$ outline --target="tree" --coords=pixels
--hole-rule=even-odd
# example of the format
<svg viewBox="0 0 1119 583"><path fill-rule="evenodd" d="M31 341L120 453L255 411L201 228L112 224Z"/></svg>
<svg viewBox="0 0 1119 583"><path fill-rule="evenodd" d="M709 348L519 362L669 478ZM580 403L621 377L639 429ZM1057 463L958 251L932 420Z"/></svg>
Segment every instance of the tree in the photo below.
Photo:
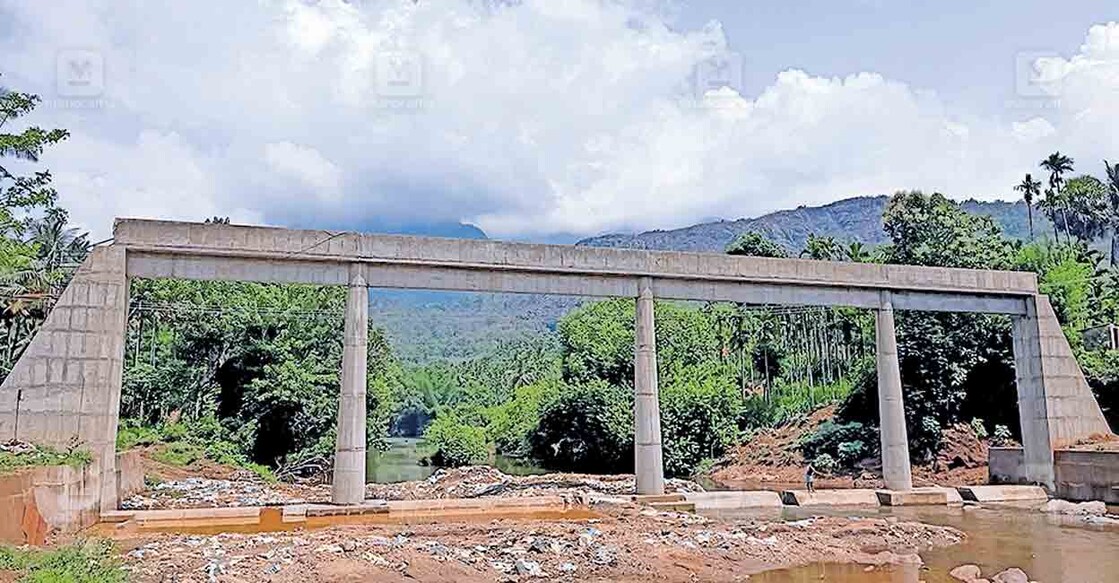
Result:
<svg viewBox="0 0 1119 583"><path fill-rule="evenodd" d="M1031 241L1034 237L1034 226L1032 213L1034 201L1040 196L1042 183L1032 178L1031 174L1028 172L1022 182L1014 188L1023 194L1024 200L1027 206L1028 222Z"/></svg>
<svg viewBox="0 0 1119 583"><path fill-rule="evenodd" d="M799 256L815 260L832 261L842 261L844 258L844 250L834 237L827 236L819 237L814 234L810 234L807 239L805 248L801 252Z"/></svg>
<svg viewBox="0 0 1119 583"><path fill-rule="evenodd" d="M1114 268L1119 260L1119 163L1111 164L1106 160L1104 162L1107 180L1109 213L1111 236L1111 242L1110 263Z"/></svg>
<svg viewBox="0 0 1119 583"><path fill-rule="evenodd" d="M1110 198L1107 186L1095 177L1085 175L1070 179L1064 187L1063 196L1065 203L1065 224L1066 234L1082 242L1090 242L1102 236L1107 232L1111 222Z"/></svg>
<svg viewBox="0 0 1119 583"><path fill-rule="evenodd" d="M1067 215L1068 207L1068 200L1063 196L1064 174L1072 172L1074 161L1070 157L1063 155L1059 151L1052 154L1040 163L1040 167L1049 172L1049 187L1046 191L1046 197L1045 201L1050 212L1050 219L1053 220L1055 231L1057 227L1056 215L1060 214L1066 235L1069 231Z"/></svg>
<svg viewBox="0 0 1119 583"><path fill-rule="evenodd" d="M852 241L844 250L844 255L847 261L859 263L868 263L873 260L873 256L870 250L862 243L858 241Z"/></svg>
<svg viewBox="0 0 1119 583"><path fill-rule="evenodd" d="M726 253L732 255L778 258L784 258L789 256L788 251L780 245L771 241L759 232L751 231L739 235L726 249Z"/></svg>
<svg viewBox="0 0 1119 583"><path fill-rule="evenodd" d="M69 133L60 129L46 130L33 126L14 133L5 131L13 121L32 112L41 100L36 96L0 88L0 299L2 303L0 318L4 326L5 340L0 359L0 374L6 374L29 342L69 280L75 266L83 260L89 248L85 236L66 226L68 214L56 206L57 194L51 185L51 174L43 169L27 175L16 175L2 160L8 158L34 163L38 161L45 149L67 138Z"/></svg>

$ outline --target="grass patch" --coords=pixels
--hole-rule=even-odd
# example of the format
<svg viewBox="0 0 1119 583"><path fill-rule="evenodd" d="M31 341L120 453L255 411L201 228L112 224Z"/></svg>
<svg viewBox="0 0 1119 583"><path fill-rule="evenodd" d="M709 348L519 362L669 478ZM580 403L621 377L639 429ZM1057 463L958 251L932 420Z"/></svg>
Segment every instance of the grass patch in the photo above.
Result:
<svg viewBox="0 0 1119 583"><path fill-rule="evenodd" d="M102 540L88 540L53 549L18 549L0 545L0 572L14 573L19 576L18 581L22 583L124 583L127 579L127 574L113 554L111 542Z"/></svg>
<svg viewBox="0 0 1119 583"><path fill-rule="evenodd" d="M73 448L65 451L61 451L47 446L31 445L25 450L17 451L0 451L0 473L8 473L22 468L64 465L79 468L86 466L92 461L92 454L85 448Z"/></svg>

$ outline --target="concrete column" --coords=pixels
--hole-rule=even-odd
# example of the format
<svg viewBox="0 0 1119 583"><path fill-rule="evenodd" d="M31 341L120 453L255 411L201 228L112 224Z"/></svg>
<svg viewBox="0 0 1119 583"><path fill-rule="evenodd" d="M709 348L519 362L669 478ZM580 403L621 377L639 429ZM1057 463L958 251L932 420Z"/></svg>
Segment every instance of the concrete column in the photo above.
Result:
<svg viewBox="0 0 1119 583"><path fill-rule="evenodd" d="M912 482L906 425L896 339L892 298L888 292L883 292L880 307L876 312L877 364L880 422L881 456L886 489L904 491L912 489Z"/></svg>
<svg viewBox="0 0 1119 583"><path fill-rule="evenodd" d="M663 458L661 436L654 315L654 301L651 278L641 278L639 282L639 294L637 300L635 335L635 467L637 494L664 494Z"/></svg>
<svg viewBox="0 0 1119 583"><path fill-rule="evenodd" d="M337 434L332 491L332 502L336 504L359 504L364 500L366 469L366 409L368 290L361 266L353 265L350 269L350 281L345 311L345 316L340 398L337 422Z"/></svg>
<svg viewBox="0 0 1119 583"><path fill-rule="evenodd" d="M1055 476L1053 444L1046 392L1041 328L1035 301L1027 300L1027 315L1012 317L1012 338L1015 361L1016 383L1023 449L1024 474L1027 481L1046 486L1052 491L1055 484Z"/></svg>

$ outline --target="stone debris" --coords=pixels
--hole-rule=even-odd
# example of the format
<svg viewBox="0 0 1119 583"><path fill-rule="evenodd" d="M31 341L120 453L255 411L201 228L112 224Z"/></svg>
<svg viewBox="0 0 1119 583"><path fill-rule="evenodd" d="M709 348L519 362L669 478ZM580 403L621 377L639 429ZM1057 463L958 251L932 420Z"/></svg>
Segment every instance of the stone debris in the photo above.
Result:
<svg viewBox="0 0 1119 583"><path fill-rule="evenodd" d="M983 578L981 570L978 566L971 564L965 564L952 569L949 574L954 579L963 583L1030 583L1029 577L1021 569L1015 568L1010 568L1002 571L996 574L990 579Z"/></svg>
<svg viewBox="0 0 1119 583"><path fill-rule="evenodd" d="M1039 509L1043 512L1057 514L1083 516L1102 516L1107 514L1107 508L1104 502L1100 501L1095 501L1076 503L1058 499L1052 499Z"/></svg>
<svg viewBox="0 0 1119 583"><path fill-rule="evenodd" d="M889 553L867 554L865 548L919 548L959 543L963 535L950 528L878 519L830 517L814 519L810 527L763 520L718 521L670 512L648 512L633 504L596 519L564 521L521 521L499 520L483 523L442 523L403 525L347 525L314 530L255 534L179 535L152 533L121 547L121 559L135 582L167 581L168 572L179 575L178 581L320 580L323 572L348 573L356 580L427 579L466 581L533 580L558 577L596 580L639 579L652 570L700 569L702 580L716 580L729 569L745 573L743 565L772 567L775 556L790 565L824 561L847 561L867 564L902 563L913 559ZM687 556L695 558L682 568L677 564Z"/></svg>
<svg viewBox="0 0 1119 583"><path fill-rule="evenodd" d="M489 466L475 466L453 469L440 469L424 481L389 484L368 484L365 498L381 500L407 500L490 497L517 497L551 495L568 496L595 505L611 500L620 505L627 505L635 487L634 476L605 476L574 474L554 474L530 476L511 476ZM190 508L264 506L330 502L329 486L304 484L269 484L250 472L231 472L225 480L196 477L163 481L121 501L121 508L127 510L184 509ZM702 492L703 488L691 481L670 479L665 482L668 492Z"/></svg>
<svg viewBox="0 0 1119 583"><path fill-rule="evenodd" d="M270 485L253 476L240 476L236 479L211 479L195 477L161 482L142 492L121 500L121 508L125 510L178 509L212 507L231 507L268 506L306 503L307 499L292 492L300 486L286 485L282 488ZM314 487L302 487L309 489L316 499L330 494L324 489L320 496Z"/></svg>

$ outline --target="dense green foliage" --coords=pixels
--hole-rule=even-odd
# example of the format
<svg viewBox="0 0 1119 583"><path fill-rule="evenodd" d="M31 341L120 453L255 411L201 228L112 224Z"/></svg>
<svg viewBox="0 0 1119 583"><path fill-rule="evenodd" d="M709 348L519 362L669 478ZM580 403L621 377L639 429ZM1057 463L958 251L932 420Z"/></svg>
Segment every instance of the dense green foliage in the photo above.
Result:
<svg viewBox="0 0 1119 583"><path fill-rule="evenodd" d="M332 452L341 359L342 312L345 290L331 287L164 280L138 280L133 283L132 312L127 343L122 415L143 424L158 424L173 417L188 420L190 428L212 428L203 439L237 444L237 455L258 464L276 465L317 455L329 456ZM372 447L380 446L396 413L400 370L380 329L369 329L367 407Z"/></svg>
<svg viewBox="0 0 1119 583"><path fill-rule="evenodd" d="M0 86L0 298L2 305L0 316L4 337L0 346L0 376L6 376L33 336L71 277L74 269L88 253L89 246L86 236L67 226L68 214L56 205L57 197L49 171L38 171L28 175L18 175L9 170L5 158L36 162L45 149L67 138L69 133L61 129L46 130L32 125L16 133L5 133L5 129L18 119L32 112L41 100L36 96L7 90Z"/></svg>
<svg viewBox="0 0 1119 583"><path fill-rule="evenodd" d="M427 428L424 434L427 444L433 451L431 459L436 466L454 467L478 464L486 461L488 457L488 448L484 428L466 425L452 415L437 417Z"/></svg>

